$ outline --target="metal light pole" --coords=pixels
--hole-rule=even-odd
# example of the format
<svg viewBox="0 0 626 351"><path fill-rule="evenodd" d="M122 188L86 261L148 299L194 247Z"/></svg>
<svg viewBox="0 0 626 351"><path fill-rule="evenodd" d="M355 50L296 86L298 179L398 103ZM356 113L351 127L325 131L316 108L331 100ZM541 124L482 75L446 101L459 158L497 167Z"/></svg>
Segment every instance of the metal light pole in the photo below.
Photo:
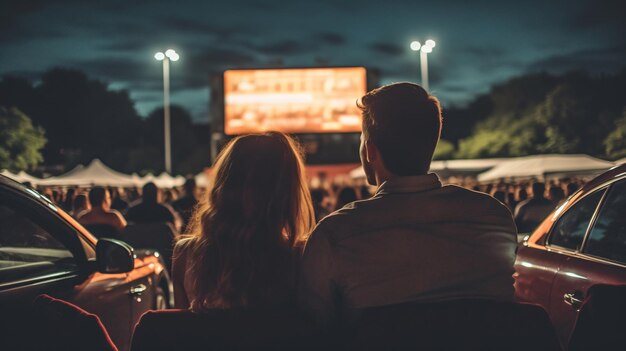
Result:
<svg viewBox="0 0 626 351"><path fill-rule="evenodd" d="M427 54L431 53L436 44L434 40L428 39L423 46L420 42L416 41L411 42L410 46L411 50L416 51L420 51L420 59L421 73L422 87L427 91L429 90L428 67L428 59Z"/></svg>
<svg viewBox="0 0 626 351"><path fill-rule="evenodd" d="M164 105L164 138L165 168L166 172L170 174L172 173L171 160L171 143L170 120L170 101L169 92L170 88L169 75L169 61L178 61L179 55L174 50L168 49L165 53L159 52L154 55L155 59L163 62L163 83Z"/></svg>

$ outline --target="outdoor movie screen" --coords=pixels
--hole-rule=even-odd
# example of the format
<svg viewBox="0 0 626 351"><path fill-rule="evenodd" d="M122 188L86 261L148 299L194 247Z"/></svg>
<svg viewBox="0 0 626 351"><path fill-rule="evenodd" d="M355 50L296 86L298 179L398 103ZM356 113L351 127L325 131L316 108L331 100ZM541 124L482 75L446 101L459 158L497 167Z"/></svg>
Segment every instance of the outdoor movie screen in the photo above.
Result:
<svg viewBox="0 0 626 351"><path fill-rule="evenodd" d="M366 69L362 67L344 68L265 69L253 70L229 70L224 72L224 124L225 134L233 135L274 130L290 133L332 133L361 132L361 115L356 103L357 99L366 93Z"/></svg>

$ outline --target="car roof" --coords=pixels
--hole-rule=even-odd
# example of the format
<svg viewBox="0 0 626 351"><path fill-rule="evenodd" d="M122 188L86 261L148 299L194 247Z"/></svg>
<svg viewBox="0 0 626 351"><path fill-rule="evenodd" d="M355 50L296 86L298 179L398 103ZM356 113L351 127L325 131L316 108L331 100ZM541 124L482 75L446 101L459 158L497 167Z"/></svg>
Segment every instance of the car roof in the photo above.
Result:
<svg viewBox="0 0 626 351"><path fill-rule="evenodd" d="M581 190L586 192L594 189L602 185L615 179L626 178L626 163L618 165L599 175L595 178L586 183Z"/></svg>
<svg viewBox="0 0 626 351"><path fill-rule="evenodd" d="M51 205L52 203L50 200L38 192L34 189L29 187L14 180L3 175L0 175L0 185L5 186L13 190L21 193L46 205Z"/></svg>

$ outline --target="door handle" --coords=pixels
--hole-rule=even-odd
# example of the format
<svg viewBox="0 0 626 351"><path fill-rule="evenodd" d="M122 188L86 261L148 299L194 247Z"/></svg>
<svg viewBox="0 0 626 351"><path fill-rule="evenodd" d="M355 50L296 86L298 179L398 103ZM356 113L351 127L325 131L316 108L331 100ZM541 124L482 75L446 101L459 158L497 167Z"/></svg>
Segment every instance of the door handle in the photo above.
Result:
<svg viewBox="0 0 626 351"><path fill-rule="evenodd" d="M139 284L130 288L130 294L133 295L140 295L145 291L147 290L147 286L143 284Z"/></svg>
<svg viewBox="0 0 626 351"><path fill-rule="evenodd" d="M564 294L563 299L565 303L569 305L577 311L579 310L582 304L583 303L582 298L578 298L583 294L578 291L576 291L572 293L568 293Z"/></svg>

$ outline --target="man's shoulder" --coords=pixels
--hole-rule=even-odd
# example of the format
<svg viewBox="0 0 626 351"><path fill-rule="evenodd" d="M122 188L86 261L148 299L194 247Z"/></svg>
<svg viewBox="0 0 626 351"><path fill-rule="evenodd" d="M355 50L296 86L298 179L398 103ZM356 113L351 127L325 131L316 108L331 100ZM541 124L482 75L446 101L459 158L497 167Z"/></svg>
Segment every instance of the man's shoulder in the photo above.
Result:
<svg viewBox="0 0 626 351"><path fill-rule="evenodd" d="M488 194L455 185L447 185L441 188L442 190L447 191L450 201L451 200L470 210L491 211L500 212L504 211L510 213L510 211L507 206L495 198Z"/></svg>
<svg viewBox="0 0 626 351"><path fill-rule="evenodd" d="M359 200L349 203L340 209L333 212L321 219L313 231L313 234L327 237L330 241L338 241L343 237L357 230L365 218L369 218L376 215L376 208L378 204L378 200L375 196L368 199Z"/></svg>

